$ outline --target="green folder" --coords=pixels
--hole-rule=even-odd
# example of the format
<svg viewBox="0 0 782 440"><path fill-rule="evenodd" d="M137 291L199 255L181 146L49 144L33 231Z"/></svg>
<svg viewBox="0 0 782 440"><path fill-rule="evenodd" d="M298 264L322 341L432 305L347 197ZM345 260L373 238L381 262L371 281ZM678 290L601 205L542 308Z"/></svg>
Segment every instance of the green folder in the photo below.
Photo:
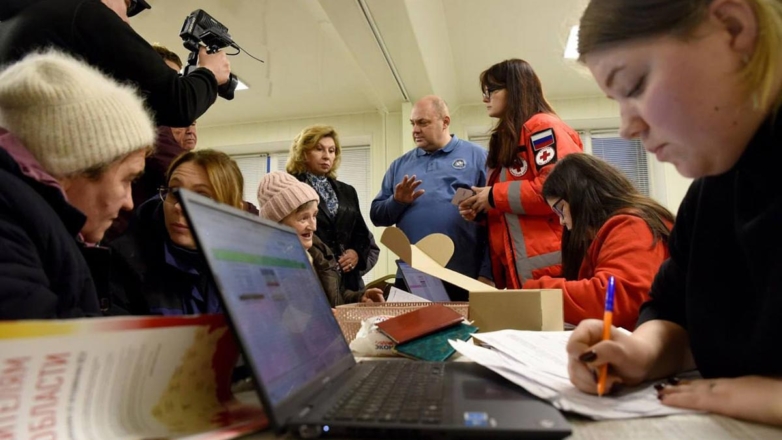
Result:
<svg viewBox="0 0 782 440"><path fill-rule="evenodd" d="M468 340L472 334L478 331L477 327L465 324L460 324L416 339L405 343L396 345L394 352L406 357L428 361L444 361L454 354L455 350L448 342L448 340Z"/></svg>

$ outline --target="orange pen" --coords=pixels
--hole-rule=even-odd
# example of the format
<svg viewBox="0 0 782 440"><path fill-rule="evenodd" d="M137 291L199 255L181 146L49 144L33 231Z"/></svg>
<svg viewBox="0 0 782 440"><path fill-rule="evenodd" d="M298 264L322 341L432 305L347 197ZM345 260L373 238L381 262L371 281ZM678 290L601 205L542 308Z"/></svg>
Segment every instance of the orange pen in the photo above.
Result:
<svg viewBox="0 0 782 440"><path fill-rule="evenodd" d="M614 301L615 281L614 276L610 276L608 282L605 304L603 323L603 331L602 340L609 340L611 333L613 309L614 309ZM608 363L600 367L597 389L598 396L602 396L605 392L608 369Z"/></svg>

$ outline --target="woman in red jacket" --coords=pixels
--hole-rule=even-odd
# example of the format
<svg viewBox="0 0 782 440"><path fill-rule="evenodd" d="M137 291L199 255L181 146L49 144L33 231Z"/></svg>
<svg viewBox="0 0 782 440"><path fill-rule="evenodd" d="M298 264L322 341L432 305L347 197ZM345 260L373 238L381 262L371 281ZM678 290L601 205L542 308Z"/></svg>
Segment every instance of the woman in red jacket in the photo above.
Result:
<svg viewBox="0 0 782 440"><path fill-rule="evenodd" d="M528 62L520 59L509 59L496 64L482 73L480 78L484 101L489 116L499 119L490 139L487 161L489 179L487 187L473 189L476 195L459 204L460 214L467 220L474 220L477 214L486 211L489 234L489 248L495 285L499 288L519 289L526 280L560 273L560 243L562 228L540 193L547 175L557 161L566 155L584 150L577 133L559 118L544 97L540 80Z"/></svg>
<svg viewBox="0 0 782 440"><path fill-rule="evenodd" d="M608 276L614 276L616 281L614 323L618 327L634 330L641 304L646 301L653 280L661 264L668 256L667 242L674 217L668 210L650 198L639 193L630 180L611 165L593 156L585 154L572 154L560 160L549 175L543 187L543 195L565 228L562 238L562 278L546 276L525 282L524 289L562 288L565 322L577 325L582 319L602 317Z"/></svg>

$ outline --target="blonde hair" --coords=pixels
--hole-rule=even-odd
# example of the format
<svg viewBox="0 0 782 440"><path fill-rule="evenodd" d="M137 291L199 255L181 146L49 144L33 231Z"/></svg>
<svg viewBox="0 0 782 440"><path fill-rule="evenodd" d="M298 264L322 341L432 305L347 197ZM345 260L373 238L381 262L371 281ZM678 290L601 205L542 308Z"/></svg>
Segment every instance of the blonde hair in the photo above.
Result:
<svg viewBox="0 0 782 440"><path fill-rule="evenodd" d="M713 0L692 0L688 1L674 0L591 0L580 21L578 50L582 61L585 55L595 50L617 43L669 34L685 39L691 36L695 30L703 21ZM741 72L745 85L749 92L756 94L755 105L759 108L767 108L770 103L775 110L782 105L782 89L774 96L775 81L782 75L782 60L779 50L782 45L782 0L746 0L751 5L758 23L758 35L755 50Z"/></svg>
<svg viewBox="0 0 782 440"><path fill-rule="evenodd" d="M216 201L241 209L243 208L243 178L236 162L223 152L210 149L203 149L186 152L180 155L173 160L169 167L166 180L170 181L173 172L182 164L193 162L203 168L214 191Z"/></svg>
<svg viewBox="0 0 782 440"><path fill-rule="evenodd" d="M338 178L336 172L341 162L341 148L337 132L332 126L324 125L312 125L302 130L296 137L292 143L286 165L286 171L291 174L295 175L302 174L308 171L306 160L306 154L317 146L321 139L326 138L333 138L335 145L335 157L333 165L327 174L327 177L334 179Z"/></svg>

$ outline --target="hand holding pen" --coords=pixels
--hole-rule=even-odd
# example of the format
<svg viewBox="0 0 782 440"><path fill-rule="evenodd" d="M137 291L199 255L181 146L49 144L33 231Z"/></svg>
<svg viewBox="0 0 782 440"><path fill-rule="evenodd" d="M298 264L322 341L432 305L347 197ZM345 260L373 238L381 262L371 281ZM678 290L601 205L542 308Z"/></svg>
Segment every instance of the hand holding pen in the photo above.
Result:
<svg viewBox="0 0 782 440"><path fill-rule="evenodd" d="M611 326L615 285L615 281L611 276L608 281L604 320L590 319L582 321L573 332L567 346L569 360L568 367L570 380L579 390L592 394L609 394L615 391L622 385L633 386L645 380L649 371L650 359L648 347L628 333Z"/></svg>

